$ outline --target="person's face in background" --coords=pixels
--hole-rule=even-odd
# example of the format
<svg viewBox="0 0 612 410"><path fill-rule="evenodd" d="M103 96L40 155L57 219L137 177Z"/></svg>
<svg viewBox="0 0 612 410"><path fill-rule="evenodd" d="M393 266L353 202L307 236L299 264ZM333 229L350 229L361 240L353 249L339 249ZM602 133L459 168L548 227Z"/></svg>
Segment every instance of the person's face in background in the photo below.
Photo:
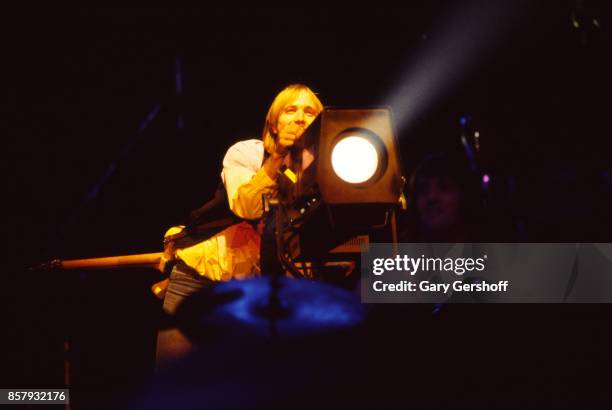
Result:
<svg viewBox="0 0 612 410"><path fill-rule="evenodd" d="M461 226L462 222L461 205L461 194L459 185L453 179L446 177L437 177L434 176L422 178L416 182L416 202L421 226L430 231L446 231L455 229Z"/></svg>

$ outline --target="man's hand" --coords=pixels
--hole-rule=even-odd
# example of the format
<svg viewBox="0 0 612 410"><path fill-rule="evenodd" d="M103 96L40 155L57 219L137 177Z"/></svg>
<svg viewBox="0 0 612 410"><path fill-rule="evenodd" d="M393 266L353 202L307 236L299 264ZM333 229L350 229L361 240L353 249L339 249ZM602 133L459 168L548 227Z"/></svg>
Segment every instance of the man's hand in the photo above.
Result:
<svg viewBox="0 0 612 410"><path fill-rule="evenodd" d="M152 285L151 288L152 293L159 299L162 300L164 299L167 289L169 285L169 278L167 278L163 280Z"/></svg>
<svg viewBox="0 0 612 410"><path fill-rule="evenodd" d="M290 124L282 130L279 134L276 143L276 153L283 156L287 154L289 150L296 142L301 137L305 130L305 128L298 124Z"/></svg>

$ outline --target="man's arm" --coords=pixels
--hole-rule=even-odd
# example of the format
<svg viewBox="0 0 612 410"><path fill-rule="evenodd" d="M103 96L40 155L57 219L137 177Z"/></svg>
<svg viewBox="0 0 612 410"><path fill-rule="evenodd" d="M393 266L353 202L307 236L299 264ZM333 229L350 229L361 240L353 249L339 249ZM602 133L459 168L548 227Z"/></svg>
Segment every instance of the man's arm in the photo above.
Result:
<svg viewBox="0 0 612 410"><path fill-rule="evenodd" d="M278 138L274 150L260 168L261 161L263 156L263 143L258 140L251 140L243 141L233 145L228 151L224 159L223 177L227 192L231 210L241 218L250 219L257 219L263 215L262 194L273 194L277 187L276 180L284 160L290 149L301 135L282 133Z"/></svg>
<svg viewBox="0 0 612 410"><path fill-rule="evenodd" d="M263 143L258 140L249 140L237 143L228 150L223 162L224 166L222 176L227 191L230 208L237 216L247 219L258 219L263 213L262 194L272 194L276 189L276 172L282 164L282 158L268 159L262 166L261 162L263 157Z"/></svg>
<svg viewBox="0 0 612 410"><path fill-rule="evenodd" d="M274 152L268 158L264 163L262 168L264 169L269 178L275 180L282 165L285 155Z"/></svg>

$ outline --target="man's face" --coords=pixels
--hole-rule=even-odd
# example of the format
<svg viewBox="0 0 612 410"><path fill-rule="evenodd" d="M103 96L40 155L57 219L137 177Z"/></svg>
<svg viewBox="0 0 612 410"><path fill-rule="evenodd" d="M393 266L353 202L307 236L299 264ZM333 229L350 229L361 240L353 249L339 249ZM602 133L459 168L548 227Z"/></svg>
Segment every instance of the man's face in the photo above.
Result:
<svg viewBox="0 0 612 410"><path fill-rule="evenodd" d="M309 125L313 122L317 115L316 106L315 102L311 95L305 91L301 91L298 97L285 106L279 115L276 130L275 130L279 138L288 137L295 139L299 139Z"/></svg>
<svg viewBox="0 0 612 410"><path fill-rule="evenodd" d="M416 182L416 186L417 206L421 221L425 228L432 230L444 230L456 227L461 217L460 202L461 204L461 196L459 187L456 182L449 178L428 177Z"/></svg>

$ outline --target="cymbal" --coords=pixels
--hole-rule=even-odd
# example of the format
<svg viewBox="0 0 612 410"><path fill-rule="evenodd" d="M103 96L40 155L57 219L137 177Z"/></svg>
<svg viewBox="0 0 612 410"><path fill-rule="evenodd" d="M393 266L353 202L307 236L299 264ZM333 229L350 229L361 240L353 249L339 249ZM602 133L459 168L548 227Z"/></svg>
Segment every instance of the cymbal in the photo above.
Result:
<svg viewBox="0 0 612 410"><path fill-rule="evenodd" d="M281 277L274 280L270 277L224 282L202 290L186 299L178 308L176 314L177 326L194 341L211 341L215 336L228 337L237 337L246 335L282 338L318 334L339 331L356 327L365 321L365 310L357 295L340 288L319 282Z"/></svg>

